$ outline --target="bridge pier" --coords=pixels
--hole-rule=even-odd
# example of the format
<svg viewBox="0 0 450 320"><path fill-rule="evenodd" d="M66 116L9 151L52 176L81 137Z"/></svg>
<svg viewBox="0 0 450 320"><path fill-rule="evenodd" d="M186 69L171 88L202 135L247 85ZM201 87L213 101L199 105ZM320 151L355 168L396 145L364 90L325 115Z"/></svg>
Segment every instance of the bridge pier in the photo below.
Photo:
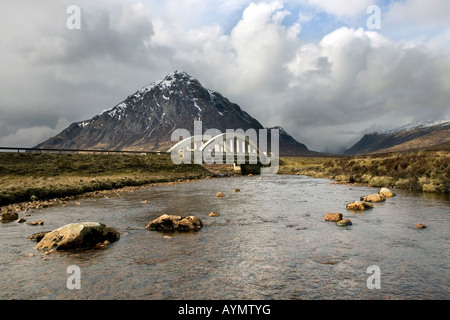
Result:
<svg viewBox="0 0 450 320"><path fill-rule="evenodd" d="M235 162L234 167L234 173L239 174L245 175L250 174L261 174L261 169L262 165L260 164L236 164Z"/></svg>

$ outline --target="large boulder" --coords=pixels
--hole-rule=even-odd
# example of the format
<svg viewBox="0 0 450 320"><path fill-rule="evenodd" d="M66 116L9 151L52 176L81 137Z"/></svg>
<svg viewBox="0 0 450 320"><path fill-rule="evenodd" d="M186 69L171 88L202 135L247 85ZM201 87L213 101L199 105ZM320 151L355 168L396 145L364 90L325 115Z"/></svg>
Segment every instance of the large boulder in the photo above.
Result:
<svg viewBox="0 0 450 320"><path fill-rule="evenodd" d="M44 238L47 233L52 232L50 231L43 231L45 232L41 232L35 233L27 237L27 239L34 241L39 242Z"/></svg>
<svg viewBox="0 0 450 320"><path fill-rule="evenodd" d="M351 203L347 204L346 209L349 210L364 210L368 209L373 208L373 205L370 203L363 201L358 201Z"/></svg>
<svg viewBox="0 0 450 320"><path fill-rule="evenodd" d="M395 193L388 188L381 188L379 192L380 195L386 198L393 197L396 195Z"/></svg>
<svg viewBox="0 0 450 320"><path fill-rule="evenodd" d="M198 217L194 216L183 217L181 216L164 214L146 225L146 229L150 230L161 231L184 231L182 232L191 231L195 231L199 230L203 227L203 223Z"/></svg>
<svg viewBox="0 0 450 320"><path fill-rule="evenodd" d="M35 248L45 250L66 250L87 249L95 247L98 244L107 241L111 243L119 240L120 236L119 232L116 229L97 222L85 222L81 223L77 223L69 224L48 233L39 241Z"/></svg>
<svg viewBox="0 0 450 320"><path fill-rule="evenodd" d="M376 194L372 194L370 195L364 196L360 198L361 201L372 202L381 202L386 200L386 197L382 196L384 195Z"/></svg>

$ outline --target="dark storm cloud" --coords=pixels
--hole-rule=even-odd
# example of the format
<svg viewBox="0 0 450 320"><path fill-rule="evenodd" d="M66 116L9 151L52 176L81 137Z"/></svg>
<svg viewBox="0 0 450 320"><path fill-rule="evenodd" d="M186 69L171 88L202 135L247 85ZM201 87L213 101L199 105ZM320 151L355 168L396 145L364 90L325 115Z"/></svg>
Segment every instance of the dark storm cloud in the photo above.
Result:
<svg viewBox="0 0 450 320"><path fill-rule="evenodd" d="M0 27L11 30L7 35L2 36L1 43L3 49L0 55L4 64L1 76L3 85L0 89L0 107L2 111L0 122L0 141L4 144L14 144L18 141L27 141L28 145L38 143L42 135L33 135L31 128L37 128L37 131L53 134L62 129L60 125L89 118L103 109L109 108L121 101L132 91L145 84L158 75L152 75L150 71L157 57L168 51L163 48L151 48L150 39L154 32L149 13L143 5L113 1L77 1L81 9L81 30L69 30L65 24L70 15L65 10L72 2L64 1L49 1L31 2L19 1L0 4L3 19L0 23ZM29 137L25 138L16 133L21 128L28 128Z"/></svg>

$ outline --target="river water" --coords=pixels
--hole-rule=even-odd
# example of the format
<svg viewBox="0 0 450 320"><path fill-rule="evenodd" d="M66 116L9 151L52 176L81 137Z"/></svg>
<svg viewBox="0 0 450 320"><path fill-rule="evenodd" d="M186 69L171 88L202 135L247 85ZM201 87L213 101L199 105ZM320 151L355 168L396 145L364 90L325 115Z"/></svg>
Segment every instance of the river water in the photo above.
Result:
<svg viewBox="0 0 450 320"><path fill-rule="evenodd" d="M57 206L31 211L27 221L44 220L44 226L32 226L18 222L0 223L0 299L301 299L450 299L450 198L444 195L418 194L397 190L398 195L364 212L347 212L345 205L364 195L378 192L375 188L334 184L329 180L298 176L276 175L275 176L222 178L167 185L160 185L134 191L69 201L67 207ZM65 224L86 221L97 221L117 228L121 234L120 240L103 249L80 252L58 252L47 255L34 249L35 243L26 238L33 233L55 229ZM145 229L146 224L164 213L182 215L196 215L204 221L204 228L198 232L167 234ZM327 212L340 212L354 223L351 227L341 227L322 219ZM73 275L66 269L74 264L80 271L80 289L68 289L66 280ZM368 267L376 265L380 273L368 273ZM427 225L428 229L416 230L415 226L419 222ZM367 284L376 284L375 277L380 280L379 287L370 289ZM219 190L227 196L219 199L215 196ZM219 217L208 217L209 212L219 213ZM233 188L239 188L241 192L233 193Z"/></svg>

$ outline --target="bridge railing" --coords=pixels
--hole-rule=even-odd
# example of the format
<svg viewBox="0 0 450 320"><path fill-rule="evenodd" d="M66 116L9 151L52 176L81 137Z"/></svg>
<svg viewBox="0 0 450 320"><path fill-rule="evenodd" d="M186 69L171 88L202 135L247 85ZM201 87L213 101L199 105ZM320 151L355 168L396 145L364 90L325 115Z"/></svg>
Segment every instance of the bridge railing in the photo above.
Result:
<svg viewBox="0 0 450 320"><path fill-rule="evenodd" d="M115 150L93 149L63 149L41 148L14 147L0 147L0 152L15 152L19 153L23 152L32 153L57 153L61 154L64 153L77 154L81 153L104 154L158 154L158 155L162 154L166 154L169 152L151 151L145 151L123 150Z"/></svg>
<svg viewBox="0 0 450 320"><path fill-rule="evenodd" d="M258 153L238 152L232 152L214 151L210 153L203 154L203 161L206 163L213 163L215 162L231 164L235 163L240 164L250 163L254 163L254 164L258 163Z"/></svg>
<svg viewBox="0 0 450 320"><path fill-rule="evenodd" d="M201 151L189 149L190 150L181 149L175 157L179 163L199 163L214 164L212 163L221 164L256 164L261 163L265 165L270 164L270 160L273 159L271 153L261 152L258 153L254 152L233 152L215 151L203 153Z"/></svg>

